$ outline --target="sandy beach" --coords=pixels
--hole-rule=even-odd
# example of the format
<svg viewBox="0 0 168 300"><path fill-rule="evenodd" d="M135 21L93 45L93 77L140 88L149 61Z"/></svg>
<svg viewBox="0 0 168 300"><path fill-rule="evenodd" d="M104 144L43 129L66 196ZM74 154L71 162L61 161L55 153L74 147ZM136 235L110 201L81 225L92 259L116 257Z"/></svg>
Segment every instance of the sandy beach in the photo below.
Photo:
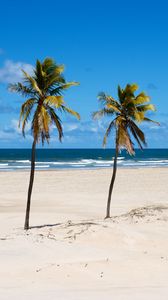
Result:
<svg viewBox="0 0 168 300"><path fill-rule="evenodd" d="M112 219L104 220L108 188L111 176L112 169L86 170L36 171L32 200L30 221L31 229L25 233L23 229L28 182L29 178L29 172L0 172L0 179L0 295L0 299L25 300L29 299L38 300L52 299L67 300L101 300L106 298L117 300L145 300L168 299L168 186L167 182L168 174L168 168L144 168L139 169L119 169L117 175L112 201Z"/></svg>

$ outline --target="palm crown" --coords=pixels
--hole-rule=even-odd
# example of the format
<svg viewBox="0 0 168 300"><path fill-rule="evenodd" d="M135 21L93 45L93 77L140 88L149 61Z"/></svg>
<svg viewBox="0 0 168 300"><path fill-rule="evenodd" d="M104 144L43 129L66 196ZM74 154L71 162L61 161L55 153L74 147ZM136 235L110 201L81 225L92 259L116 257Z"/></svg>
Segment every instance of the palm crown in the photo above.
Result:
<svg viewBox="0 0 168 300"><path fill-rule="evenodd" d="M140 148L142 149L142 145L146 145L145 137L144 134L135 123L145 121L158 123L150 119L145 116L146 112L151 111L155 111L155 105L149 104L150 98L143 92L142 92L136 96L134 94L138 87L136 84L127 84L125 89L121 89L118 85L118 102L111 96L105 94L104 92L100 93L98 97L100 101L104 106L102 109L94 113L93 116L95 118L99 118L106 115L109 116L114 116L114 119L110 123L107 129L103 140L103 144L105 145L108 137L114 127L116 130L116 143L118 150L122 148L126 148L129 154L134 154L134 145L131 139L131 134L137 142Z"/></svg>
<svg viewBox="0 0 168 300"><path fill-rule="evenodd" d="M63 136L63 130L60 119L56 112L57 111L63 112L67 112L80 119L79 114L66 106L62 95L63 91L73 85L78 85L78 82L66 82L62 74L64 70L64 65L58 65L50 58L46 58L42 63L38 60L37 60L35 69L33 71L33 75L31 76L24 71L23 72L24 78L23 83L11 84L10 87L11 90L20 93L22 96L29 97L21 107L19 126L22 122L22 132L25 137L25 127L33 111L33 115L31 128L35 143L41 140L43 144L45 140L49 143L50 135L50 125L53 124L55 125L58 131L60 142Z"/></svg>

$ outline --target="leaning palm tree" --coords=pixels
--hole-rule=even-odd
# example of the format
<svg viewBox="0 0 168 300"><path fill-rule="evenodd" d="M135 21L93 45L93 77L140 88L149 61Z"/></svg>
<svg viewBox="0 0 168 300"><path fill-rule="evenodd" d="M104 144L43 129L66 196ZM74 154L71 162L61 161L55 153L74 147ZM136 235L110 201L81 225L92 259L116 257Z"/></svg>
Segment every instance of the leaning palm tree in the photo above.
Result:
<svg viewBox="0 0 168 300"><path fill-rule="evenodd" d="M106 214L106 218L110 218L110 212L111 198L116 175L117 167L117 158L120 150L125 148L130 155L134 155L134 144L132 140L132 136L134 138L140 148L143 149L143 145L146 145L146 142L144 134L141 130L135 123L140 123L143 121L158 123L146 117L145 115L147 111L155 111L154 105L148 103L151 99L143 92L135 96L134 92L139 88L136 84L127 84L125 89L121 89L118 85L118 102L111 96L107 95L103 92L99 94L98 98L103 105L102 109L92 114L94 119L99 118L107 115L113 118L108 127L105 134L103 141L103 145L106 145L107 138L110 134L113 128L115 131L115 154L113 168L113 172L109 188L108 198L107 205Z"/></svg>
<svg viewBox="0 0 168 300"><path fill-rule="evenodd" d="M32 115L31 124L31 128L33 139L31 159L31 168L29 185L28 189L27 204L24 229L26 230L29 229L29 221L31 198L32 191L34 178L35 164L35 151L37 143L41 141L43 146L45 141L49 144L50 136L50 126L55 125L57 129L60 142L63 136L63 130L60 119L57 113L62 112L66 112L80 119L79 114L66 106L63 98L62 94L65 90L74 85L79 84L75 82L66 82L66 81L62 73L64 69L64 65L57 65L52 58L47 58L42 62L37 60L35 69L33 71L33 75L31 76L24 71L23 72L23 83L11 84L10 87L11 90L20 93L23 97L29 98L24 103L21 108L20 115L19 126L22 125L22 133L25 138L25 129L26 125Z"/></svg>

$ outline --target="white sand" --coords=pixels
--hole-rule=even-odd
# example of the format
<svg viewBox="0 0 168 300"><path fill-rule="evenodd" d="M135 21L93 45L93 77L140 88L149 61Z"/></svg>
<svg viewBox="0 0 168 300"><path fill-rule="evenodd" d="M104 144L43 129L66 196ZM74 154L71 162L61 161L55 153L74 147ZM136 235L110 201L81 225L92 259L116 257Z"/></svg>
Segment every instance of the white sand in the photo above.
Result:
<svg viewBox="0 0 168 300"><path fill-rule="evenodd" d="M12 299L16 300L50 300L87 300L111 299L118 300L168 300L168 168L154 169L119 169L112 201L112 213L113 217L109 220L104 220L108 188L111 174L111 170L63 171L37 172L33 191L30 224L35 227L25 233L23 230L27 188L29 176L29 172L0 172L0 179L0 300Z"/></svg>

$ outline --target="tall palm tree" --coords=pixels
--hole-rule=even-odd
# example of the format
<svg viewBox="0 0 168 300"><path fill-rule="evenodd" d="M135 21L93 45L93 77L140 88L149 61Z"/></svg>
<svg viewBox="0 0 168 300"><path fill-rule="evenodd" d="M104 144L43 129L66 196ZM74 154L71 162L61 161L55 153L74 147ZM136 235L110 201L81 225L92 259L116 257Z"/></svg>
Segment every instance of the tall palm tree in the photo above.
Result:
<svg viewBox="0 0 168 300"><path fill-rule="evenodd" d="M103 92L99 94L98 99L103 104L103 108L97 112L93 113L93 118L99 118L105 116L113 117L106 131L103 141L103 145L106 146L107 138L113 129L115 129L115 154L113 168L113 172L109 188L108 198L107 205L106 214L106 218L110 218L110 212L111 198L116 175L117 167L117 158L120 150L125 148L130 155L134 155L134 144L132 140L132 136L134 138L140 148L143 149L143 145L146 145L145 135L137 125L136 123L140 123L143 121L158 123L150 119L145 116L146 112L151 111L155 111L154 105L148 103L151 99L143 92L135 96L134 92L139 88L136 84L127 84L125 89L121 89L118 85L118 101L111 96L107 95Z"/></svg>
<svg viewBox="0 0 168 300"><path fill-rule="evenodd" d="M29 229L29 221L31 198L32 191L34 178L35 164L35 151L37 143L41 141L43 146L45 141L49 144L50 136L50 126L55 125L57 129L60 142L63 136L63 130L60 119L57 113L62 112L66 112L80 119L79 114L66 106L63 98L62 94L65 90L74 85L79 84L75 82L66 82L66 81L62 73L64 70L64 65L57 65L52 58L46 58L42 63L37 59L35 68L33 71L32 77L23 70L23 83L11 84L10 87L11 90L17 92L28 99L24 102L21 108L20 115L19 126L22 125L22 133L25 138L25 129L26 125L32 115L31 124L31 129L33 137L32 151L31 158L31 168L29 185L28 189L27 204L26 212L24 229Z"/></svg>

